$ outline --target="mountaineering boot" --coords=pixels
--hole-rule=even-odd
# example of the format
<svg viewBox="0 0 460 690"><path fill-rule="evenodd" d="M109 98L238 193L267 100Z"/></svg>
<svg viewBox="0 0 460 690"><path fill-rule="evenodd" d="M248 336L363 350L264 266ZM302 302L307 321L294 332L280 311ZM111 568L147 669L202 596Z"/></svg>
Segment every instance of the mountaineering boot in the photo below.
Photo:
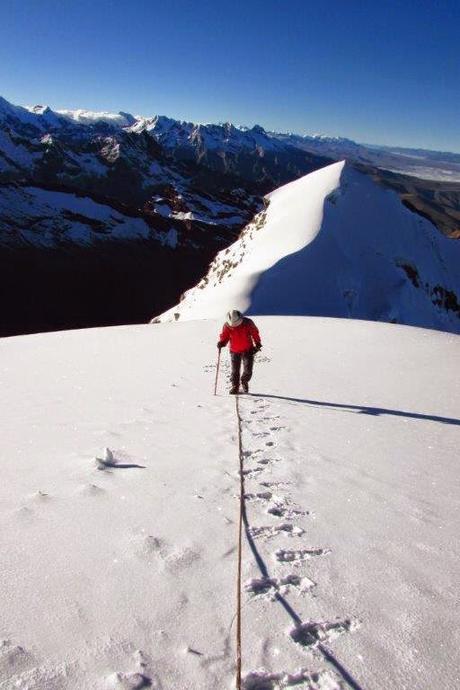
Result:
<svg viewBox="0 0 460 690"><path fill-rule="evenodd" d="M230 394L235 395L239 393L239 389L238 386L233 385L229 392Z"/></svg>
<svg viewBox="0 0 460 690"><path fill-rule="evenodd" d="M243 392L247 394L249 391L248 382L242 380L242 388Z"/></svg>

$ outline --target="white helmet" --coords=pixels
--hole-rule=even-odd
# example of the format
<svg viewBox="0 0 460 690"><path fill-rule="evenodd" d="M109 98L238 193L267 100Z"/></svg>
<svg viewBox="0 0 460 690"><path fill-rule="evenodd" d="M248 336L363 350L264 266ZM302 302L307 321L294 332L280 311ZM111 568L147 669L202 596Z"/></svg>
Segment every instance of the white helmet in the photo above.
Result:
<svg viewBox="0 0 460 690"><path fill-rule="evenodd" d="M237 310L230 310L227 314L227 322L229 326L234 327L238 326L242 323L243 319L241 312Z"/></svg>

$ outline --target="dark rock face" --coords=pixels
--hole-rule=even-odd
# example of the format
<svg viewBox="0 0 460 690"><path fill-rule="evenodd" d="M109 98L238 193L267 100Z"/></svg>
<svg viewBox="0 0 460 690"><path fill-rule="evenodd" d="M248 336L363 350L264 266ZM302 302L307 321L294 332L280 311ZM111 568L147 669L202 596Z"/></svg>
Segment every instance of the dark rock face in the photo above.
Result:
<svg viewBox="0 0 460 690"><path fill-rule="evenodd" d="M197 263L194 250L185 248L178 252L147 240L129 240L89 246L73 246L70 251L31 247L16 249L5 249L0 252L0 266L2 291L0 299L1 309L0 336L50 330L145 322L152 311L159 312L172 306L178 285L192 286L202 275L202 265L211 260L211 255L203 253Z"/></svg>
<svg viewBox="0 0 460 690"><path fill-rule="evenodd" d="M31 111L0 101L0 335L8 335L54 329L141 322L175 304L181 294L199 280L217 251L233 242L242 228L263 205L263 195L279 185L331 162L327 159L298 150L288 144L273 142L263 129L240 130L230 125L203 127L155 117L153 126L120 112L121 124L98 120L83 125L39 105Z"/></svg>

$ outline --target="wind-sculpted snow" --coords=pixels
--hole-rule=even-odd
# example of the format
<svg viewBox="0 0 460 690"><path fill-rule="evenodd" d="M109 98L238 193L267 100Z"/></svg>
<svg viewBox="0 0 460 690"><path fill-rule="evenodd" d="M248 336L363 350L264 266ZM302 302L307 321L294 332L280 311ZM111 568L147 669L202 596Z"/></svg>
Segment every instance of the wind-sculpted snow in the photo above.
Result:
<svg viewBox="0 0 460 690"><path fill-rule="evenodd" d="M37 690L230 689L235 687L236 552L240 478L234 396L227 396L228 358L223 354L217 396L213 396L218 321L97 329L3 339L1 343L2 480L0 484L0 688ZM455 687L460 660L455 589L459 576L457 468L459 390L454 376L460 366L458 336L387 324L314 318L258 317L265 348L256 361L251 395L239 397L245 479L242 613L244 690L323 690Z"/></svg>
<svg viewBox="0 0 460 690"><path fill-rule="evenodd" d="M216 318L232 307L253 314L319 315L385 321L440 329L460 333L460 243L441 235L429 221L407 209L395 193L378 185L367 175L347 166L342 162L326 167L280 188L266 197L267 208L244 229L236 243L219 253L205 276L196 287L188 291L180 303L161 316L159 320Z"/></svg>
<svg viewBox="0 0 460 690"><path fill-rule="evenodd" d="M251 294L261 275L275 265L282 257L300 250L304 245L314 239L321 226L324 198L335 190L338 186L343 163L338 163L287 185L267 196L268 208L256 216L253 222L246 227L238 240L229 248L219 253L203 280L193 289L187 292L181 303L162 316L161 321L175 318L176 312L181 319L218 318L229 309L227 305L232 305L244 311L251 305Z"/></svg>

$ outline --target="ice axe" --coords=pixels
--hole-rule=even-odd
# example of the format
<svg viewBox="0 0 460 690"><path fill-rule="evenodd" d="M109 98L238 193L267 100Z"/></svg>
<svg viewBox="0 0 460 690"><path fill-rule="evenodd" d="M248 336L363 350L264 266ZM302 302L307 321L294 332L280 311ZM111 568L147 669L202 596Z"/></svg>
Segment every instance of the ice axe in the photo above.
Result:
<svg viewBox="0 0 460 690"><path fill-rule="evenodd" d="M221 350L219 347L218 352L218 356L217 360L216 373L214 391L214 395L218 394L217 393L217 387L219 370L220 362Z"/></svg>

